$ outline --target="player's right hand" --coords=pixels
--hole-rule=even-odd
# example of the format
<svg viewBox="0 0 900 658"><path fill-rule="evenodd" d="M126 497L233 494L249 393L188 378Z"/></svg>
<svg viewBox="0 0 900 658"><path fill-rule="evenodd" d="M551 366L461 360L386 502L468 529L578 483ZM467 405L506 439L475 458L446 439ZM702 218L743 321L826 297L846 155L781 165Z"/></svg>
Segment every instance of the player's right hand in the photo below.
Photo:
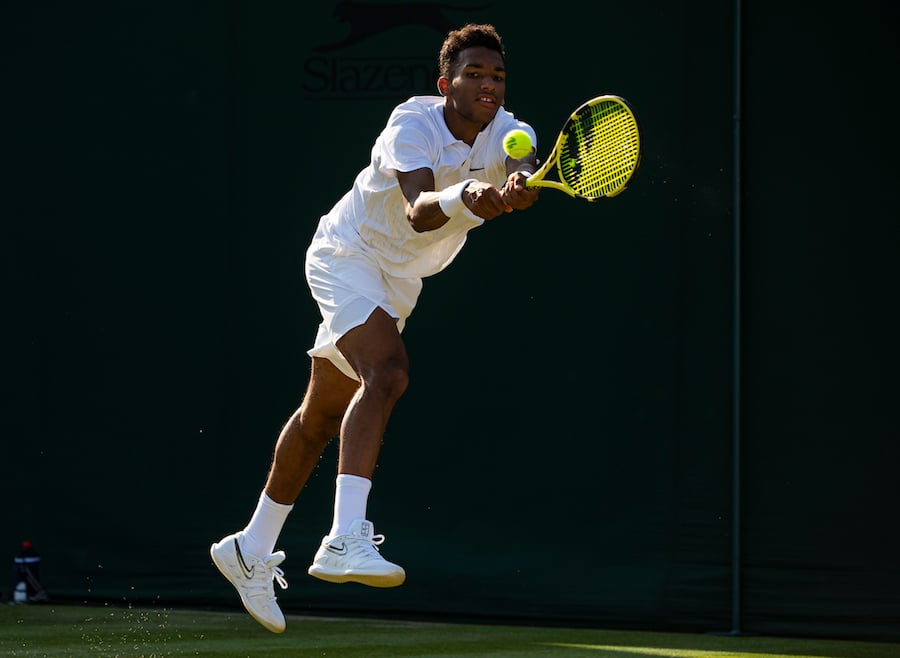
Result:
<svg viewBox="0 0 900 658"><path fill-rule="evenodd" d="M462 195L463 202L474 214L486 220L492 219L502 214L512 212L513 208L505 202L500 190L488 183L481 181L474 181L467 186Z"/></svg>

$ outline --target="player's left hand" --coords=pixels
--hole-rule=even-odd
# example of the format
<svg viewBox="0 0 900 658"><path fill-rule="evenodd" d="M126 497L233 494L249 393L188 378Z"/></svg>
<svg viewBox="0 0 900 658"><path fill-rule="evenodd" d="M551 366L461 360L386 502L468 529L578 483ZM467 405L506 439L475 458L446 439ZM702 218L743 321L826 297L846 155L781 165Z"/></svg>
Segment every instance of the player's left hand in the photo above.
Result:
<svg viewBox="0 0 900 658"><path fill-rule="evenodd" d="M501 191L501 197L506 204L513 209L518 210L523 210L531 206L538 199L540 188L527 188L526 183L528 176L527 172L515 171L509 175L505 184Z"/></svg>

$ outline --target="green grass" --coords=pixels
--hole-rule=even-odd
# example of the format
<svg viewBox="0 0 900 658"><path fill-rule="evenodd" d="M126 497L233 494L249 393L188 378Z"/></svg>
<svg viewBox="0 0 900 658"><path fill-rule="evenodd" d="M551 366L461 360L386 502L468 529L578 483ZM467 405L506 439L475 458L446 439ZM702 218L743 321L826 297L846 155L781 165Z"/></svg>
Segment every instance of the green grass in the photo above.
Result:
<svg viewBox="0 0 900 658"><path fill-rule="evenodd" d="M900 653L900 645L895 644L804 639L633 632L587 629L481 625L361 619L335 619L289 616L287 632L279 636L264 630L245 613L153 608L86 607L48 604L19 606L0 606L0 656L94 657L124 657L200 656L206 658L247 656L298 657L443 657L551 658L562 657L615 658L667 657L678 658L896 658Z"/></svg>

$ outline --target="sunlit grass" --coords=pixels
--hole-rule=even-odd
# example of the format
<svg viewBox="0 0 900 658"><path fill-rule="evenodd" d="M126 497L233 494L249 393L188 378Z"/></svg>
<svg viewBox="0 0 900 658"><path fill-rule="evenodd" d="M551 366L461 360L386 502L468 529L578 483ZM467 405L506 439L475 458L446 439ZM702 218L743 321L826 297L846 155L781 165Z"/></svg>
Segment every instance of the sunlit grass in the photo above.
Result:
<svg viewBox="0 0 900 658"><path fill-rule="evenodd" d="M755 651L734 651L687 649L641 646L602 645L549 643L549 646L581 649L595 651L604 656L626 654L672 658L823 658L822 653L814 656L795 653L772 653Z"/></svg>
<svg viewBox="0 0 900 658"><path fill-rule="evenodd" d="M166 656L200 656L207 658L247 656L258 657L405 658L468 658L487 656L494 658L636 658L640 656L683 658L896 658L900 655L900 644L854 642L742 636L738 637L531 626L508 626L367 619L339 619L288 615L288 630L282 635L270 634L241 610L225 612L160 608L46 605L0 606L0 656L29 657L155 658Z"/></svg>

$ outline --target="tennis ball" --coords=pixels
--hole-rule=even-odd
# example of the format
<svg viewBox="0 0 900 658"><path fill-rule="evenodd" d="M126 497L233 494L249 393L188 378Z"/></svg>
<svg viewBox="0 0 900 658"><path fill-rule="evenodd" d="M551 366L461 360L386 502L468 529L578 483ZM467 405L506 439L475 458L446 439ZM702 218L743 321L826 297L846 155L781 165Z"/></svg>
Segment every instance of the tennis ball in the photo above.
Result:
<svg viewBox="0 0 900 658"><path fill-rule="evenodd" d="M523 158L530 154L532 150L532 143L529 134L523 130L519 129L513 129L504 135L503 143L503 147L506 154L511 157L517 159Z"/></svg>

